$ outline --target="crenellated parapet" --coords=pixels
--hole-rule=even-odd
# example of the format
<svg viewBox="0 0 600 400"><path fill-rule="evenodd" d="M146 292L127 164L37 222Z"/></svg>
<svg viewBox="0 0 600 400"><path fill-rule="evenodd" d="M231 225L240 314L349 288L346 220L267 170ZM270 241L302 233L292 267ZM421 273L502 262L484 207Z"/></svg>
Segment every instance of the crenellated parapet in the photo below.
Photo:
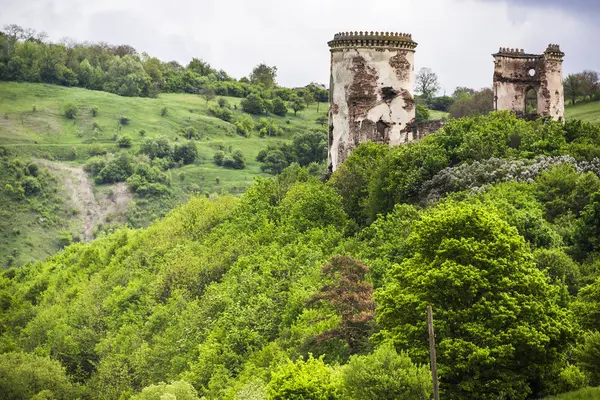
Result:
<svg viewBox="0 0 600 400"><path fill-rule="evenodd" d="M347 49L366 48L401 49L414 51L418 44L412 40L412 35L407 33L385 32L370 32L356 31L354 32L343 32L335 34L333 40L327 43L333 52Z"/></svg>
<svg viewBox="0 0 600 400"><path fill-rule="evenodd" d="M544 53L544 54L547 59L562 60L565 55L565 53L560 50L560 46L557 44L549 44L547 48Z"/></svg>

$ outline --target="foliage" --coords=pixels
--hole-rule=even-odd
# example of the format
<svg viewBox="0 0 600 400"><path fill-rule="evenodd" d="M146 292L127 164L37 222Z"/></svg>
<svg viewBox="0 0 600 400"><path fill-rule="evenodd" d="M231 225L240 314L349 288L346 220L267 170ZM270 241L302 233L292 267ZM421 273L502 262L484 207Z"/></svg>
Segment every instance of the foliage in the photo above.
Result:
<svg viewBox="0 0 600 400"><path fill-rule="evenodd" d="M117 142L118 147L123 148L130 148L132 145L132 141L131 137L127 136L123 136L119 138Z"/></svg>
<svg viewBox="0 0 600 400"><path fill-rule="evenodd" d="M480 115L485 115L493 110L493 91L488 88L477 91L471 90L459 92L458 96L448 110L453 118L459 118L467 116Z"/></svg>
<svg viewBox="0 0 600 400"><path fill-rule="evenodd" d="M427 359L428 350L426 342L425 308L428 303L433 305L435 320L441 385L445 398L495 398L503 393L513 398L526 398L534 389L529 384L530 380L543 381L550 372L538 365L552 365L560 360L568 345L569 337L573 335L570 315L557 305L559 289L550 285L531 260L531 254L523 239L515 230L493 213L481 206L449 202L431 211L421 218L409 240L414 255L394 268L391 283L377 293L378 309L378 321L384 329L378 336L393 339L396 346L408 349L413 358L423 362ZM523 358L539 360L535 363L520 364ZM478 384L482 379L487 382L485 386Z"/></svg>
<svg viewBox="0 0 600 400"><path fill-rule="evenodd" d="M418 123L424 122L430 119L430 114L429 110L426 106L419 104L417 104L416 109L416 113L415 122Z"/></svg>
<svg viewBox="0 0 600 400"><path fill-rule="evenodd" d="M266 109L266 105L265 100L261 98L258 94L253 94L249 95L240 102L242 108L244 112L251 114L256 114L256 115L265 113Z"/></svg>
<svg viewBox="0 0 600 400"><path fill-rule="evenodd" d="M198 150L195 142L190 140L184 142L179 142L175 143L173 150L173 159L174 161L183 163L185 165L195 162L198 157Z"/></svg>
<svg viewBox="0 0 600 400"><path fill-rule="evenodd" d="M371 354L364 356L353 356L348 364L343 367L342 374L344 398L356 400L364 400L379 399L383 400L406 399L425 400L429 399L432 393L431 380L431 375L427 365L415 365L406 353L397 353L395 348L389 343L385 343Z"/></svg>
<svg viewBox="0 0 600 400"><path fill-rule="evenodd" d="M254 128L254 121L250 116L246 115L241 115L236 121L234 125L235 125L237 133L243 136L248 137L250 136L252 131Z"/></svg>
<svg viewBox="0 0 600 400"><path fill-rule="evenodd" d="M263 63L255 67L249 77L251 83L269 89L276 86L277 66L270 67Z"/></svg>
<svg viewBox="0 0 600 400"><path fill-rule="evenodd" d="M45 357L41 357L31 354L12 352L0 354L0 391L6 399L73 399L78 398L78 390L69 380L64 369L58 361Z"/></svg>
<svg viewBox="0 0 600 400"><path fill-rule="evenodd" d="M288 362L275 371L267 387L268 399L273 400L333 400L341 398L337 387L336 378L331 368L324 363L321 359L316 359L311 356L305 361L300 359L294 363Z"/></svg>
<svg viewBox="0 0 600 400"><path fill-rule="evenodd" d="M373 326L373 317L375 305L373 299L373 286L364 280L369 269L363 263L348 256L335 256L322 270L326 284L310 299L309 303L312 304L324 302L331 306L336 314L341 316L340 326L322 333L316 338L317 342L322 342L334 338L340 338L345 341L351 354L356 354L366 342L371 333Z"/></svg>
<svg viewBox="0 0 600 400"><path fill-rule="evenodd" d="M304 100L299 97L294 97L291 101L289 105L292 110L294 111L294 115L296 116L298 111L303 111L306 107Z"/></svg>
<svg viewBox="0 0 600 400"><path fill-rule="evenodd" d="M165 399L184 400L199 400L196 390L190 384L184 381L176 381L170 384L161 383L149 386L143 389L140 394L133 396L131 400L161 400Z"/></svg>
<svg viewBox="0 0 600 400"><path fill-rule="evenodd" d="M279 97L276 97L273 101L273 113L276 115L283 117L287 115L288 109L287 105L285 101Z"/></svg>
<svg viewBox="0 0 600 400"><path fill-rule="evenodd" d="M424 98L426 102L429 102L436 94L440 89L440 86L437 75L429 68L424 67L420 69L415 78L415 91L419 94Z"/></svg>
<svg viewBox="0 0 600 400"><path fill-rule="evenodd" d="M66 118L70 119L74 119L77 115L78 111L78 107L75 104L71 103L66 103L63 108L63 112Z"/></svg>

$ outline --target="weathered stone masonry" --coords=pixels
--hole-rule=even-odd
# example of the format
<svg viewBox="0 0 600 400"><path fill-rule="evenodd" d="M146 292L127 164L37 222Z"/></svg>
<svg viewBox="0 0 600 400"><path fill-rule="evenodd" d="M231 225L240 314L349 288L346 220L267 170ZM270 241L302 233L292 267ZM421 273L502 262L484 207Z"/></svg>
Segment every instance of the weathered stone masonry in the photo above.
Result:
<svg viewBox="0 0 600 400"><path fill-rule="evenodd" d="M532 54L527 54L521 49L515 49L501 48L499 52L493 55L495 64L494 75L494 110L510 110L523 117L549 117L555 120L564 119L564 95L562 75L562 63L564 54L557 45L550 44L544 53L540 55Z"/></svg>
<svg viewBox="0 0 600 400"><path fill-rule="evenodd" d="M367 141L396 145L410 142L416 139L413 133L415 114L415 106L413 97L414 75L414 53L417 45L409 34L361 32L337 33L329 44L331 51L331 69L329 127L329 169L332 173L360 143Z"/></svg>

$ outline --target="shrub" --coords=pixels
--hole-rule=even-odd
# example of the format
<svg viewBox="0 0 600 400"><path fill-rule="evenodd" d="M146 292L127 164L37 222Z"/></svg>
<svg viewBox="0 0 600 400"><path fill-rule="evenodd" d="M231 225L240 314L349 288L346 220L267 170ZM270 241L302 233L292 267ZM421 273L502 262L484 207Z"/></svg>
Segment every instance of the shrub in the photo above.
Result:
<svg viewBox="0 0 600 400"><path fill-rule="evenodd" d="M123 152L118 155L113 157L107 161L105 166L99 173L96 178L97 182L102 183L109 183L125 181L133 172L133 166L131 158L126 152Z"/></svg>
<svg viewBox="0 0 600 400"><path fill-rule="evenodd" d="M37 107L34 105L32 108L32 112L34 112L34 114L37 110Z"/></svg>
<svg viewBox="0 0 600 400"><path fill-rule="evenodd" d="M139 135L143 137L144 135L145 137L146 131L142 129L142 130L139 131Z"/></svg>
<svg viewBox="0 0 600 400"><path fill-rule="evenodd" d="M161 110L161 116L164 117L167 115L168 111L167 107L163 107Z"/></svg>
<svg viewBox="0 0 600 400"><path fill-rule="evenodd" d="M223 166L224 159L225 157L225 153L222 151L218 151L214 154L213 159L214 163L218 166Z"/></svg>
<svg viewBox="0 0 600 400"><path fill-rule="evenodd" d="M20 183L23 188L25 196L31 196L36 194L40 192L41 188L40 181L39 183L38 179L32 176L26 176Z"/></svg>
<svg viewBox="0 0 600 400"><path fill-rule="evenodd" d="M255 94L250 94L240 102L241 105L244 112L251 114L264 114L266 105L264 100L259 95Z"/></svg>
<svg viewBox="0 0 600 400"><path fill-rule="evenodd" d="M218 104L220 108L230 108L230 105L227 99L223 98L219 98L218 100Z"/></svg>
<svg viewBox="0 0 600 400"><path fill-rule="evenodd" d="M244 156L241 150L235 150L232 155L234 163L233 168L238 169L244 169L246 165L245 166L246 161Z"/></svg>
<svg viewBox="0 0 600 400"><path fill-rule="evenodd" d="M85 164L83 168L87 173L93 175L97 175L106 165L106 161L104 157L93 157L89 159L88 159Z"/></svg>
<svg viewBox="0 0 600 400"><path fill-rule="evenodd" d="M145 138L142 143L140 147L139 153L148 155L149 159L160 158L172 158L173 154L173 147L171 143L167 137L164 136L160 136L155 138Z"/></svg>
<svg viewBox="0 0 600 400"><path fill-rule="evenodd" d="M254 128L254 121L250 116L246 115L241 115L235 123L235 125L237 133L243 136L248 137L250 136L252 131Z"/></svg>
<svg viewBox="0 0 600 400"><path fill-rule="evenodd" d="M409 356L405 353L398 354L391 343L385 343L373 353L365 356L353 356L348 364L342 368L343 390L346 399L367 400L376 399L380 400L409 399L415 399L428 400L432 394L431 379L431 374L427 365L414 365Z"/></svg>
<svg viewBox="0 0 600 400"><path fill-rule="evenodd" d="M122 137L118 139L117 143L120 148L130 148L132 145L132 140L130 137L126 136L122 136Z"/></svg>
<svg viewBox="0 0 600 400"><path fill-rule="evenodd" d="M76 116L78 112L78 108L75 104L71 103L68 103L64 105L64 111L63 111L66 118L70 119L74 119Z"/></svg>
<svg viewBox="0 0 600 400"><path fill-rule="evenodd" d="M231 122L233 119L233 113L229 108L219 107L209 107L209 109L210 113L214 115L216 117L227 122Z"/></svg>
<svg viewBox="0 0 600 400"><path fill-rule="evenodd" d="M268 399L273 400L302 399L305 400L331 400L340 399L338 388L338 384L330 367L325 364L322 359L314 359L311 354L306 362L301 358L294 363L290 362L281 366L278 370L273 373L267 388Z"/></svg>
<svg viewBox="0 0 600 400"><path fill-rule="evenodd" d="M92 117L96 117L98 113L98 107L92 107L90 110Z"/></svg>
<svg viewBox="0 0 600 400"><path fill-rule="evenodd" d="M279 97L276 97L273 101L272 106L273 104L273 113L276 115L283 117L287 114L288 110L288 109L287 105L285 101Z"/></svg>
<svg viewBox="0 0 600 400"><path fill-rule="evenodd" d="M188 140L197 139L201 139L202 135L200 134L199 133L196 128L192 126L189 126L184 129L184 135Z"/></svg>
<svg viewBox="0 0 600 400"><path fill-rule="evenodd" d="M164 399L183 400L199 400L198 394L192 385L184 381L176 381L170 384L160 383L155 385L151 385L143 389L140 394L136 395L131 398L133 400L160 400Z"/></svg>
<svg viewBox="0 0 600 400"><path fill-rule="evenodd" d="M174 147L173 158L176 162L181 162L184 164L191 164L197 159L198 155L198 151L195 142L191 141L188 141L184 143L176 143Z"/></svg>
<svg viewBox="0 0 600 400"><path fill-rule="evenodd" d="M121 125L128 125L130 122L130 118L126 116L120 116L118 120Z"/></svg>

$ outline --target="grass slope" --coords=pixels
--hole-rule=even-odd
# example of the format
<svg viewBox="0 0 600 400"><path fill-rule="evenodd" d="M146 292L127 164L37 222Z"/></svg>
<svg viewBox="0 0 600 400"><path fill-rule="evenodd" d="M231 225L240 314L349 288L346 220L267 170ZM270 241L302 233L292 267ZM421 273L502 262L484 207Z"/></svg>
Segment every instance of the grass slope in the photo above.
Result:
<svg viewBox="0 0 600 400"><path fill-rule="evenodd" d="M596 101L594 102L581 103L574 105L570 105L566 107L566 114L567 118L578 119L591 123L600 124L600 101Z"/></svg>
<svg viewBox="0 0 600 400"><path fill-rule="evenodd" d="M575 392L571 392L555 396L545 398L544 400L595 400L600 399L600 388L586 388Z"/></svg>
<svg viewBox="0 0 600 400"><path fill-rule="evenodd" d="M193 126L204 136L197 142L200 158L196 164L169 170L173 196L159 201L139 199L130 204L128 213L136 226L144 225L187 199L194 193L207 194L218 192L241 194L253 181L255 177L263 175L255 158L261 149L280 141L290 141L294 134L318 127L315 121L319 115L326 115L326 104L313 104L295 116L292 110L286 117L270 116L286 131L281 138L260 138L256 131L249 139L236 134L234 125L211 116L208 106L216 106L216 100L208 104L199 96L187 94L162 94L156 99L122 97L104 92L44 84L0 82L0 145L8 150L12 157L20 158L25 165L33 158L54 159L75 167L83 165L90 155L90 150L103 148L111 152L119 151L114 137L130 136L133 141L132 153L136 151L144 137L168 136L172 141L181 139L184 127ZM56 238L81 233L80 215L74 214L59 175L55 181L48 179L48 186L35 198L28 198L17 201L4 188L12 177L3 172L0 176L0 200L3 206L0 222L0 265L33 261L54 253L60 246ZM218 149L243 151L247 161L247 169L234 170L216 166L211 160ZM66 103L75 103L79 110L75 121L64 117L63 108ZM242 115L239 98L227 98L236 116ZM117 122L120 116L127 116L131 122L117 131ZM94 190L98 196L111 190L104 185L97 185ZM59 215L52 224L48 224L48 215ZM167 114L163 117L160 110L167 107ZM92 108L97 108L97 116L92 115ZM103 221L106 227L114 221ZM84 216L87 210L79 210Z"/></svg>

